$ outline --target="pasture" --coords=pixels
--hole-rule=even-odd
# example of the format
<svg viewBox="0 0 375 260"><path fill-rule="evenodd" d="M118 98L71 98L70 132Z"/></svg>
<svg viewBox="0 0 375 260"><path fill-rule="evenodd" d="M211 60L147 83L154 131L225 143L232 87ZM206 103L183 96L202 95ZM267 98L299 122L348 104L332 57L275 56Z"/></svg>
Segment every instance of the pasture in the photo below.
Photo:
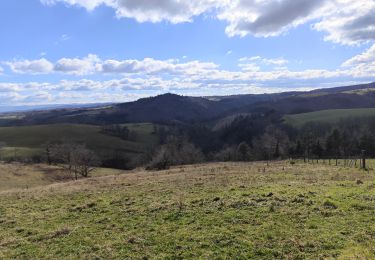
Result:
<svg viewBox="0 0 375 260"><path fill-rule="evenodd" d="M361 108L359 109L339 109L325 110L307 113L296 114L290 115L286 115L283 117L286 124L289 124L295 127L300 127L310 122L319 122L332 123L336 123L343 119L353 118L368 117L375 117L375 108Z"/></svg>
<svg viewBox="0 0 375 260"><path fill-rule="evenodd" d="M147 149L157 144L158 140L157 136L152 134L154 125L145 123L143 124L127 124L128 129L137 133L136 140L132 141L124 140L114 136L107 135L101 132L101 127L93 125L73 124L62 124L40 125L27 126L7 127L0 127L0 142L6 143L6 148L0 151L0 158L6 159L11 157L22 158L35 156L44 154L45 145L49 142L59 142L64 141L78 143L83 143L95 151L100 155L111 153L115 150L119 150L127 153L134 154L142 153Z"/></svg>
<svg viewBox="0 0 375 260"><path fill-rule="evenodd" d="M272 162L268 167L265 162L245 163L216 163L175 167L161 172L148 172L141 170L129 172L116 172L116 175L97 177L22 189L3 190L0 194L0 258L67 258L71 259L90 258L120 258L151 259L156 258L179 259L213 258L260 259L286 258L291 259L317 259L322 258L355 259L369 259L375 257L375 172L337 166L313 165L298 162L293 165L286 161Z"/></svg>
<svg viewBox="0 0 375 260"><path fill-rule="evenodd" d="M51 184L68 182L73 180L73 176L68 174L68 173L57 166L51 166L44 164L24 164L15 162L13 163L0 163L0 192L4 191L15 190L24 190L31 189L37 187L44 187ZM93 173L91 177L96 177L112 175L118 175L123 173L123 171L115 169L97 168Z"/></svg>

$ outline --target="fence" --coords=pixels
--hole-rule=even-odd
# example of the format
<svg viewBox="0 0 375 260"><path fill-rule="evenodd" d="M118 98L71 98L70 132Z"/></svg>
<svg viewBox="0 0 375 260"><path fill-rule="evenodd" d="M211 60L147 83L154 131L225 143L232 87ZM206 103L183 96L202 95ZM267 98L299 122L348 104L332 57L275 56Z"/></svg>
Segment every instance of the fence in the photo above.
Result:
<svg viewBox="0 0 375 260"><path fill-rule="evenodd" d="M353 168L368 169L369 169L368 161L366 157L363 155L359 156L355 156L347 157L342 156L331 158L333 157L303 157L293 158L293 160L301 160L305 163L314 164L321 164L335 166L340 166Z"/></svg>

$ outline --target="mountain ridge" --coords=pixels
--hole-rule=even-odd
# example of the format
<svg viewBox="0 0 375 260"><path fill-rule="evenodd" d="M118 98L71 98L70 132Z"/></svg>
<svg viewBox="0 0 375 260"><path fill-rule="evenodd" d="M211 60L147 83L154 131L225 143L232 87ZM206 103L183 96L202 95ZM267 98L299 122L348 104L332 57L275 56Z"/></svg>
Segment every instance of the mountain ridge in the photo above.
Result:
<svg viewBox="0 0 375 260"><path fill-rule="evenodd" d="M126 103L108 104L102 106L54 109L50 110L34 111L22 113L22 118L8 121L0 119L0 125L16 125L62 123L83 123L100 125L105 124L153 122L154 123L186 123L210 121L239 114L247 114L271 111L275 111L281 115L311 112L328 109L369 108L375 107L375 82L371 83L298 92L296 91L266 94L253 94L222 96L200 97L184 96L170 93L149 97Z"/></svg>

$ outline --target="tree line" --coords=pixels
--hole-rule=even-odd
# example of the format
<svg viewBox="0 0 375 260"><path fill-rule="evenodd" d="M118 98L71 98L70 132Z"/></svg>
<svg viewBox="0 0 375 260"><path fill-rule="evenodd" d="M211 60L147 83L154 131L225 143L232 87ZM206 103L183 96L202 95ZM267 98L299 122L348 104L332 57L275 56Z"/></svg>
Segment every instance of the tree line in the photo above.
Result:
<svg viewBox="0 0 375 260"><path fill-rule="evenodd" d="M239 117L220 129L212 130L212 126L205 124L174 126L156 132L160 135L160 140L164 140L159 150L153 158L150 165L161 168L161 166L191 163L193 158L189 155L193 150L197 157L192 161L196 162L209 161L246 161L269 160L292 158L344 158L359 157L362 151L366 151L366 156L371 157L375 156L375 117L357 118L351 118L334 122L316 122L306 124L299 128L285 125L277 113L271 112ZM180 159L175 160L174 155ZM167 138L173 135L173 139ZM180 140L179 144L175 140Z"/></svg>
<svg viewBox="0 0 375 260"><path fill-rule="evenodd" d="M301 127L294 127L284 124L281 115L275 111L269 110L235 117L222 122L216 127L212 122L192 123L177 123L154 126L153 133L159 141L157 146L151 147L141 154L130 154L123 150L115 150L99 156L85 145L70 142L46 143L45 148L45 155L38 160L58 166L66 170L76 179L80 177L87 177L98 166L123 169L132 169L143 165L148 169L165 169L171 166L213 161L251 161L306 157L311 158L343 158L358 157L364 149L368 157L375 157L375 117L345 119L337 122L318 122L305 124ZM132 133L126 126L116 125L102 126L102 132L109 135L115 135L124 139L129 139Z"/></svg>

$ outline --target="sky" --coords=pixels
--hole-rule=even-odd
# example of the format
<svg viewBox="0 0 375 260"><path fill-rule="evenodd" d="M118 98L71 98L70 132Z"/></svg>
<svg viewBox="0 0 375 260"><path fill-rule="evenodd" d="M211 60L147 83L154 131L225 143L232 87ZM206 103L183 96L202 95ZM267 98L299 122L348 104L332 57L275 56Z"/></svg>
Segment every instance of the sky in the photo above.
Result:
<svg viewBox="0 0 375 260"><path fill-rule="evenodd" d="M169 92L184 95L203 96L278 92L294 90L306 90L371 82L375 81L375 0L172 0L0 0L0 106L85 103L125 102Z"/></svg>

